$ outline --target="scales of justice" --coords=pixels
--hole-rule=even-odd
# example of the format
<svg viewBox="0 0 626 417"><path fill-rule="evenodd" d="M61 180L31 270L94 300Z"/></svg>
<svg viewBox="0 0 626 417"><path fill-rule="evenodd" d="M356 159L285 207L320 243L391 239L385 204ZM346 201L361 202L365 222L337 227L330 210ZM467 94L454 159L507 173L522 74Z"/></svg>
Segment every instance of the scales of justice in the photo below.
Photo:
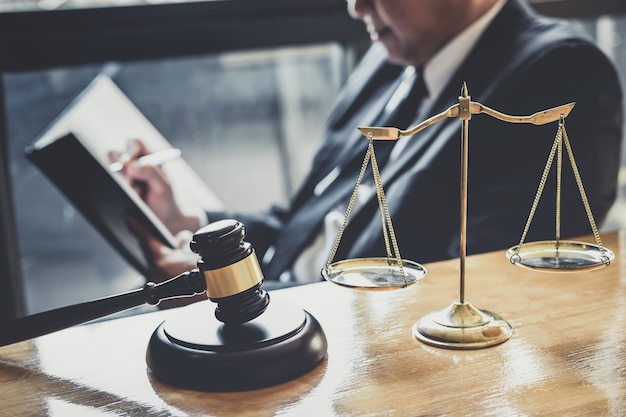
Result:
<svg viewBox="0 0 626 417"><path fill-rule="evenodd" d="M576 103L567 104L527 116L511 116L472 101L469 95L467 85L463 84L459 103L411 128L404 131L394 127L358 127L369 143L364 161L346 211L344 221L336 240L327 264L322 270L323 278L344 287L366 290L387 290L407 287L420 281L426 274L426 269L416 262L401 258L381 180L373 143L377 140L396 140L402 137L415 135L422 130L447 118L458 118L461 122L461 138L460 279L459 299L443 309L429 313L412 326L412 334L415 339L431 346L454 349L472 349L483 348L506 342L512 335L512 326L497 314L476 307L465 298L465 282L468 160L469 122L472 116L483 113L507 123L527 123L538 125L558 122L557 132L519 243L507 250L506 255L512 264L522 267L545 272L565 272L590 271L608 266L614 257L613 252L602 245L598 229L594 220L563 122ZM367 166L371 161L387 254L387 258L359 258L332 262L339 244ZM595 240L595 244L560 239L560 196L562 176L563 144L569 158L581 197ZM556 161L556 215L555 240L524 243L555 157Z"/></svg>

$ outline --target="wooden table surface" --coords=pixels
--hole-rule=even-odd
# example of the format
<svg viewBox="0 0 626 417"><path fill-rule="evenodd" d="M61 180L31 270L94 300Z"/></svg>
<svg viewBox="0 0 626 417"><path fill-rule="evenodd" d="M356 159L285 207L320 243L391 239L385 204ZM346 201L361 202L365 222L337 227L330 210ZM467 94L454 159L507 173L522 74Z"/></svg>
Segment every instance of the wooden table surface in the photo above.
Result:
<svg viewBox="0 0 626 417"><path fill-rule="evenodd" d="M564 274L534 272L511 265L502 252L467 257L465 298L476 306L499 314L514 327L513 337L501 345L477 350L448 350L425 345L412 339L411 326L427 313L446 307L458 299L459 261L453 260L425 265L429 274L418 284L403 290L373 293L347 289L326 282L272 292L272 297L292 300L316 317L323 327L329 342L328 355L318 366L298 379L268 388L243 392L215 393L184 390L164 384L152 376L144 363L148 338L161 321L183 309L165 310L80 326L0 349L0 416L115 416L176 416L193 415L222 416L482 416L626 416L626 231L603 235L603 243L617 255L610 266L593 272Z"/></svg>

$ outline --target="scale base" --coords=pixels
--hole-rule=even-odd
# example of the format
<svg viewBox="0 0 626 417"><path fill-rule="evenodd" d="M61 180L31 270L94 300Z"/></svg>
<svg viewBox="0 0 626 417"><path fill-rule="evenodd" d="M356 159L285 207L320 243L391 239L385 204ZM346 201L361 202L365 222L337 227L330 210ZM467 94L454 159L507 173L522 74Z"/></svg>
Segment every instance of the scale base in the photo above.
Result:
<svg viewBox="0 0 626 417"><path fill-rule="evenodd" d="M475 349L488 347L505 342L512 336L512 326L495 313L478 309L468 302L455 302L444 309L430 313L413 325L412 333L414 338L426 344L437 347L453 349Z"/></svg>
<svg viewBox="0 0 626 417"><path fill-rule="evenodd" d="M288 381L309 371L325 357L327 350L327 340L319 323L312 315L296 306L280 300L272 300L264 313L247 323L236 325L225 325L214 317L215 304L207 300L182 308L178 315L161 323L153 333L148 345L146 359L148 366L157 378L175 386L206 391L239 391L261 388Z"/></svg>

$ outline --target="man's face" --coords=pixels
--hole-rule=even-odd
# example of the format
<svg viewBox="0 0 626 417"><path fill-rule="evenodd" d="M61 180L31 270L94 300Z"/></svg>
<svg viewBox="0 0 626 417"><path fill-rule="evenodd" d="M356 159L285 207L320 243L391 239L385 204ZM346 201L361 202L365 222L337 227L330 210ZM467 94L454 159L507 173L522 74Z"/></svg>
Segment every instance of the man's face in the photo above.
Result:
<svg viewBox="0 0 626 417"><path fill-rule="evenodd" d="M349 13L354 18L364 22L372 40L381 42L387 50L389 60L401 64L418 66L423 64L447 42L462 29L467 15L466 10L471 0L347 0Z"/></svg>

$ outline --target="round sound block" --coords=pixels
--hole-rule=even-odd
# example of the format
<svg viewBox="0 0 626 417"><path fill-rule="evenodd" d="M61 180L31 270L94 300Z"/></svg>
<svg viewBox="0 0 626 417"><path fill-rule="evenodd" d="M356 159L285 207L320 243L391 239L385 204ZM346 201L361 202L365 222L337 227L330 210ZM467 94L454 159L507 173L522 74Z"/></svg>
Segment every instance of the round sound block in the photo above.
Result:
<svg viewBox="0 0 626 417"><path fill-rule="evenodd" d="M270 386L295 378L310 370L325 357L327 349L327 340L319 323L312 315L293 304L279 300L272 300L264 313L250 322L234 325L226 325L214 318L215 304L207 300L180 309L177 315L161 323L153 333L148 345L146 357L147 364L156 377L167 383L180 387L210 391L239 391Z"/></svg>

